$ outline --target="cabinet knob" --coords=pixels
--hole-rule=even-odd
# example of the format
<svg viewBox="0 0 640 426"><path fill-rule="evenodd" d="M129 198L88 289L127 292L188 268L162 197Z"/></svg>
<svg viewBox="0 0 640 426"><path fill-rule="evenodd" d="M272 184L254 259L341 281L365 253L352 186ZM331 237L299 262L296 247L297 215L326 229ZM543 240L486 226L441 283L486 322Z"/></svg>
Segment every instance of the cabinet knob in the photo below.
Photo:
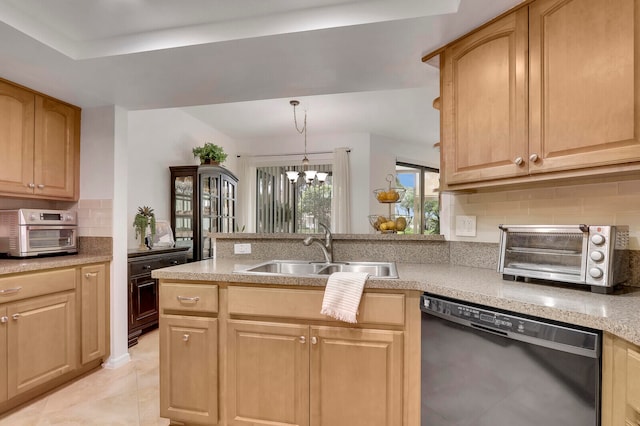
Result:
<svg viewBox="0 0 640 426"><path fill-rule="evenodd" d="M6 323L8 322L8 318L7 316L3 316L1 317L0 318L0 323Z"/></svg>
<svg viewBox="0 0 640 426"><path fill-rule="evenodd" d="M33 183L28 183L27 186L29 188L35 188L35 184Z"/></svg>
<svg viewBox="0 0 640 426"><path fill-rule="evenodd" d="M514 159L514 164L518 166L520 166L524 164L524 159L521 157L519 156Z"/></svg>
<svg viewBox="0 0 640 426"><path fill-rule="evenodd" d="M12 315L12 319L14 320L18 320L20 318L20 314L18 313L16 313Z"/></svg>
<svg viewBox="0 0 640 426"><path fill-rule="evenodd" d="M534 153L529 156L529 158L530 162L535 163L539 160L539 156L535 153Z"/></svg>
<svg viewBox="0 0 640 426"><path fill-rule="evenodd" d="M38 184L37 187L38 189L42 189L46 186L43 184Z"/></svg>
<svg viewBox="0 0 640 426"><path fill-rule="evenodd" d="M182 339L183 339L184 342L188 342L188 341L190 337L190 335L188 334L184 334Z"/></svg>
<svg viewBox="0 0 640 426"><path fill-rule="evenodd" d="M170 263L173 265L177 265L178 263L178 261L176 260L172 260Z"/></svg>
<svg viewBox="0 0 640 426"><path fill-rule="evenodd" d="M316 345L318 342L318 340L316 336L313 336L311 339L311 343L314 345Z"/></svg>
<svg viewBox="0 0 640 426"><path fill-rule="evenodd" d="M150 270L151 268L151 266L149 265L144 265L143 268L145 270Z"/></svg>
<svg viewBox="0 0 640 426"><path fill-rule="evenodd" d="M303 344L306 343L306 337L304 336L300 336L299 338L299 342Z"/></svg>

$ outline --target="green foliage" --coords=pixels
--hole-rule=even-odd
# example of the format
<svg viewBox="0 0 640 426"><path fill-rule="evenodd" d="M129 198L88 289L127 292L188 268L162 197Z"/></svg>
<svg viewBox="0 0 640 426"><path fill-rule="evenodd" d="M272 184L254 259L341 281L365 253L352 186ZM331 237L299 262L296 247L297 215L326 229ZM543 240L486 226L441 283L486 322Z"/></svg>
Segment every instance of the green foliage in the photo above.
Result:
<svg viewBox="0 0 640 426"><path fill-rule="evenodd" d="M426 227L425 234L440 234L439 209L439 204L437 199L435 200L429 200L425 201L424 208L424 212L426 220L425 227Z"/></svg>
<svg viewBox="0 0 640 426"><path fill-rule="evenodd" d="M143 238L145 237L147 227L150 227L152 238L156 233L156 222L155 215L153 211L150 207L144 206L138 208L138 212L134 219L133 226L136 232L135 236Z"/></svg>
<svg viewBox="0 0 640 426"><path fill-rule="evenodd" d="M302 215L307 214L314 217L318 222L329 223L331 222L331 199L332 189L331 185L326 184L322 185L311 185L302 191L299 201L298 210Z"/></svg>
<svg viewBox="0 0 640 426"><path fill-rule="evenodd" d="M205 143L203 147L194 147L192 151L194 156L200 158L201 162L205 162L206 160L210 160L222 163L225 161L228 155L224 152L223 148L219 146L212 143Z"/></svg>

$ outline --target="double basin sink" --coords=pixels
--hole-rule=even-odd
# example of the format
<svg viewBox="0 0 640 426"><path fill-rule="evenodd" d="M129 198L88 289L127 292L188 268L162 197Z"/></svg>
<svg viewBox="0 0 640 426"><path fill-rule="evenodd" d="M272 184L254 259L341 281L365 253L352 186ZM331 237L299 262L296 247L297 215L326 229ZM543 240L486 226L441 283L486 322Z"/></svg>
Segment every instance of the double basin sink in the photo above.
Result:
<svg viewBox="0 0 640 426"><path fill-rule="evenodd" d="M296 276L327 276L335 272L367 272L371 278L378 278L397 279L398 275L395 262L336 262L332 263L303 261L299 260L270 260L255 265L239 268L232 272L237 273L263 275Z"/></svg>

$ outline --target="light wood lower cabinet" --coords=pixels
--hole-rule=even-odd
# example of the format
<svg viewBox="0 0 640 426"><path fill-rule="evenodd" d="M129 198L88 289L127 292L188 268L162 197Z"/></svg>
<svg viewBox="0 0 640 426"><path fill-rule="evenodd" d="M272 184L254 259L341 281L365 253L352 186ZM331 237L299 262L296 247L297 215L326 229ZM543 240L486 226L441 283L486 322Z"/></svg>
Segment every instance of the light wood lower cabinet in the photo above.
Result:
<svg viewBox="0 0 640 426"><path fill-rule="evenodd" d="M196 317L187 317L170 315L160 317L160 371L160 415L176 421L200 424L217 424L218 418L218 320L214 318Z"/></svg>
<svg viewBox="0 0 640 426"><path fill-rule="evenodd" d="M169 418L175 423L227 426L418 426L420 422L420 327L419 291L366 291L361 299L357 324L348 324L320 314L324 291L315 287L260 286L210 282L160 280L160 386L161 416Z"/></svg>
<svg viewBox="0 0 640 426"><path fill-rule="evenodd" d="M301 426L309 424L309 352L310 342L308 325L284 324L255 321L243 321L229 320L228 325L227 345L228 381L227 393L228 409L228 425L238 425L247 426L262 425Z"/></svg>
<svg viewBox="0 0 640 426"><path fill-rule="evenodd" d="M1 403L7 400L8 388L6 385L7 381L7 349L0 349L0 403ZM3 347L6 345L7 339L8 319L6 307L0 307L0 343Z"/></svg>
<svg viewBox="0 0 640 426"><path fill-rule="evenodd" d="M403 372L402 349L402 332L398 331L286 324L255 321L242 321L230 320L228 324L228 390L227 395L229 406L228 424L240 426L269 425L306 426L394 426L402 424L402 376Z"/></svg>
<svg viewBox="0 0 640 426"><path fill-rule="evenodd" d="M7 306L8 325L7 330L8 384L8 397L11 398L17 395L73 370L77 366L75 322L75 295L70 293L39 297Z"/></svg>
<svg viewBox="0 0 640 426"><path fill-rule="evenodd" d="M81 267L81 289L81 363L85 364L93 360L103 357L106 353L107 313L106 293L107 283L106 273L104 264Z"/></svg>
<svg viewBox="0 0 640 426"><path fill-rule="evenodd" d="M602 426L635 426L640 425L640 347L606 333L604 334L603 357L602 394Z"/></svg>
<svg viewBox="0 0 640 426"><path fill-rule="evenodd" d="M97 264L2 276L0 282L0 414L21 404L98 366L108 353L108 264Z"/></svg>
<svg viewBox="0 0 640 426"><path fill-rule="evenodd" d="M310 426L389 426L402 425L403 394L403 332L400 331L311 326L310 385Z"/></svg>

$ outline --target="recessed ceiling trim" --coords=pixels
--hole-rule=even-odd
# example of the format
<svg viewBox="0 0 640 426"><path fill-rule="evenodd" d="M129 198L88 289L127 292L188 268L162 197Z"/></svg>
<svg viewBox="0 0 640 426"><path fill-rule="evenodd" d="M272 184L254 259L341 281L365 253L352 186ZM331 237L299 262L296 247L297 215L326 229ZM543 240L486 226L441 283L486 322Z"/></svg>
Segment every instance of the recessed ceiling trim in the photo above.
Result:
<svg viewBox="0 0 640 426"><path fill-rule="evenodd" d="M73 59L84 59L122 55L249 38L317 30L454 13L458 10L460 0L396 0L392 2L385 0L360 1L274 14L259 17L180 27L98 39L92 39L89 35L81 40L73 40L43 22L34 19L7 3L0 3L0 11L4 22L31 37ZM181 6L176 2L176 14ZM76 16L69 19L83 19Z"/></svg>

